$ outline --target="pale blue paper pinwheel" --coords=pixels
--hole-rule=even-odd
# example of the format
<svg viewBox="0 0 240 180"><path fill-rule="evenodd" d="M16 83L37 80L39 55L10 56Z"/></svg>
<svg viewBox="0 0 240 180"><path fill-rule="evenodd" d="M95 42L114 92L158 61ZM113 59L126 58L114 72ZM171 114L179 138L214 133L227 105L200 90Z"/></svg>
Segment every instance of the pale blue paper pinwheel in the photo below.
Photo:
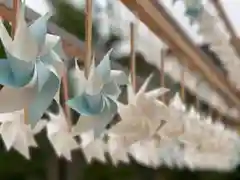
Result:
<svg viewBox="0 0 240 180"><path fill-rule="evenodd" d="M84 72L80 70L76 65L74 72L75 86L78 87L78 91L75 97L71 99L67 102L69 106L80 114L82 114L77 124L74 128L76 133L80 134L89 130L94 130L95 136L99 136L102 133L106 126L111 120L117 111L117 106L116 101L119 96L121 92L119 86L123 85L128 83L128 79L124 72L115 70L111 70L110 61L110 57L111 50L105 56L98 66L96 68L93 60L87 80L84 76Z"/></svg>
<svg viewBox="0 0 240 180"><path fill-rule="evenodd" d="M203 7L202 0L182 0L184 3L186 9L185 10L185 15L190 18L190 22L191 24L198 18L201 13L203 9ZM174 4L178 1L180 0L173 0L173 4Z"/></svg>
<svg viewBox="0 0 240 180"><path fill-rule="evenodd" d="M60 82L60 75L61 77L64 69L62 60L65 56L61 48L60 37L48 34L47 33L47 22L50 16L49 13L39 18L28 27L26 21L25 23L24 14L25 4L22 4L18 12L17 19L17 25L13 41L3 24L2 20L0 20L0 38L4 46L6 54L6 59L0 59L0 84L4 85L4 87L0 92L0 113L12 112L23 109L27 109L28 124L29 123L34 126L41 117L52 101L59 88Z"/></svg>

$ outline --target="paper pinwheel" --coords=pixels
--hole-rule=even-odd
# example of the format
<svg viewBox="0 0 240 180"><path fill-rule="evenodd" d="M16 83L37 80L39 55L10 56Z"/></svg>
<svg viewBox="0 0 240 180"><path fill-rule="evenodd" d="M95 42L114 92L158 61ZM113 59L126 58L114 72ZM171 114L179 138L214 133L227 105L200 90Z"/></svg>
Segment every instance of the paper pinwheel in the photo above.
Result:
<svg viewBox="0 0 240 180"><path fill-rule="evenodd" d="M170 140L170 141L175 140L182 134L184 133L185 112L185 108L186 108L181 100L181 99L178 93L176 93L176 94L172 100L171 101L169 105L170 116L169 117L166 124L158 131L158 133L160 136L162 138Z"/></svg>
<svg viewBox="0 0 240 180"><path fill-rule="evenodd" d="M21 110L20 111L16 111L12 113L4 113L0 114L0 121L1 125L0 129L0 133L7 150L11 150L9 149L13 148L16 150L25 157L25 158L30 159L29 147L37 147L37 145L34 139L34 134L36 134L41 131L42 127L41 128L43 122L37 124L34 129L31 129L30 125L26 125L24 121L24 112L25 111Z"/></svg>
<svg viewBox="0 0 240 180"><path fill-rule="evenodd" d="M0 38L4 46L6 54L6 59L0 59L0 84L4 85L4 87L0 92L0 98L2 103L0 105L0 113L17 111L23 109L27 109L27 113L28 123L34 126L41 117L52 101L59 87L60 81L59 79L62 74L63 68L63 64L61 58L64 58L65 56L61 48L60 38L53 35L47 34L47 21L51 15L47 14L39 18L28 27L24 19L24 13L25 3L20 8L17 15L17 25L14 37L12 41L1 19L0 24Z"/></svg>
<svg viewBox="0 0 240 180"><path fill-rule="evenodd" d="M144 83L140 89L137 94L134 94L132 89L133 89L131 85L128 86L128 103L130 104L124 105L119 102L119 114L122 120L108 131L110 137L112 133L121 137L125 137L127 142L131 145L135 142L143 140L151 137L161 128L164 123L164 120L168 118L169 114L168 113L168 108L162 103L156 99L158 96L162 95L168 91L168 90L164 88L160 88L153 90L149 92L145 92L148 85L152 76L149 76Z"/></svg>
<svg viewBox="0 0 240 180"><path fill-rule="evenodd" d="M58 156L61 157L61 156L66 158L66 159L70 161L71 159L71 151L76 149L80 147L79 146L77 142L76 142L70 129L66 119L63 111L61 107L59 113L60 114L55 115L51 113L48 113L50 120L47 124L47 136L55 151Z"/></svg>
<svg viewBox="0 0 240 180"><path fill-rule="evenodd" d="M88 163L90 163L95 159L100 161L104 163L106 162L105 152L106 150L106 145L102 138L97 138L99 139L94 140L94 133L91 129L89 132L85 132L81 134L81 147L83 151L85 157Z"/></svg>
<svg viewBox="0 0 240 180"><path fill-rule="evenodd" d="M121 162L128 163L130 162L128 151L128 148L124 147L125 143L122 141L125 140L121 137L115 136L110 136L107 143L108 147L108 151L111 158L113 164L116 165Z"/></svg>
<svg viewBox="0 0 240 180"><path fill-rule="evenodd" d="M197 149L193 148L192 149L188 148L189 149L184 150L184 154L183 156L185 161L188 168L195 169L212 170L229 171L235 168L236 166L236 162L235 164L231 162L231 155L227 154L218 153L218 152L211 153L199 152ZM204 162L203 160L204 158Z"/></svg>
<svg viewBox="0 0 240 180"><path fill-rule="evenodd" d="M159 157L159 150L156 145L156 144L153 139L149 139L151 140L140 141L133 144L129 147L129 152L136 160L142 164L155 168L159 167L162 163L162 159L160 158Z"/></svg>
<svg viewBox="0 0 240 180"><path fill-rule="evenodd" d="M183 0L185 7L186 8L185 11L186 16L188 16L189 17L191 22L190 22L191 24L197 19L199 15L202 11L203 7L202 0ZM173 0L173 4L174 4L178 1L180 0Z"/></svg>
<svg viewBox="0 0 240 180"><path fill-rule="evenodd" d="M206 132L204 132L203 122L201 120L197 114L193 107L192 107L186 116L184 116L185 120L184 125L184 129L183 133L179 136L179 140L184 143L185 147L191 146L196 147L198 147L205 139Z"/></svg>
<svg viewBox="0 0 240 180"><path fill-rule="evenodd" d="M237 151L238 147L238 139L236 134L230 130L226 129L223 124L219 122L213 123L210 117L200 119L199 116L192 107L187 116L185 116L186 121L185 122L185 126L184 133L178 138L184 145L184 158L187 166L191 168L212 169L228 170L233 168L237 163L236 159L238 159ZM201 162L203 158L208 160Z"/></svg>
<svg viewBox="0 0 240 180"><path fill-rule="evenodd" d="M110 122L117 111L117 106L116 101L121 92L119 86L127 84L128 80L126 76L123 72L115 70L116 71L110 69L110 61L109 57L111 52L110 50L97 67L95 68L94 62L92 63L88 79L85 78L82 71L76 66L75 71L75 82L79 87L78 94L72 99L67 102L70 107L82 115L74 128L74 132L80 134L89 130L93 129L94 131L95 137L99 137L99 136L104 130L106 125Z"/></svg>

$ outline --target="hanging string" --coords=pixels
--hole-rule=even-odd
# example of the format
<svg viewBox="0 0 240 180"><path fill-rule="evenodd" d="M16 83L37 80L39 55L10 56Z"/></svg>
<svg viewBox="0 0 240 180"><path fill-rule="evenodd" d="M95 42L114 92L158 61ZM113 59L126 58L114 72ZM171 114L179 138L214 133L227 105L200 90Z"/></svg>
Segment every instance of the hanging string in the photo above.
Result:
<svg viewBox="0 0 240 180"><path fill-rule="evenodd" d="M197 112L200 112L200 101L198 97L198 88L196 88L196 94L195 99L196 97L195 101L196 109Z"/></svg>
<svg viewBox="0 0 240 180"><path fill-rule="evenodd" d="M160 64L160 85L161 87L165 87L165 83L164 68L164 63L165 53L163 49L161 49L160 56L161 57ZM162 95L161 98L162 102L165 103L165 95Z"/></svg>
<svg viewBox="0 0 240 180"><path fill-rule="evenodd" d="M92 53L92 0L85 0L85 5L86 3L85 10L85 41L86 49L85 66L85 76L88 77L89 71L91 65Z"/></svg>
<svg viewBox="0 0 240 180"><path fill-rule="evenodd" d="M181 87L180 88L182 101L185 102L185 76L184 78L185 74L185 69L184 66L181 70L180 85Z"/></svg>
<svg viewBox="0 0 240 180"><path fill-rule="evenodd" d="M135 45L135 25L132 21L130 24L130 70L131 80L134 92L136 92L136 62Z"/></svg>

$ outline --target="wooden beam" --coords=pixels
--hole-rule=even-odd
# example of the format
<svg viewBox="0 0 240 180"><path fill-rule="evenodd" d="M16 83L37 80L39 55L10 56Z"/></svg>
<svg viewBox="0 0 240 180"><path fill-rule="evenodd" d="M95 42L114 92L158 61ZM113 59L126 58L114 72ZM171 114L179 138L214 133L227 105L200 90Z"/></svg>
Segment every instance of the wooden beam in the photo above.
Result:
<svg viewBox="0 0 240 180"><path fill-rule="evenodd" d="M6 8L3 4L0 4L0 16L1 18L10 22L13 22L14 20L14 13L13 13L12 9L10 9Z"/></svg>
<svg viewBox="0 0 240 180"><path fill-rule="evenodd" d="M172 49L181 51L185 56L189 64L194 64L199 70L210 84L221 94L226 101L230 107L235 106L240 110L240 96L236 93L236 89L232 86L230 84L224 76L215 66L211 61L207 55L196 46L194 44L186 34L180 27L176 21L169 15L162 5L155 0L146 0L142 1L134 0L120 0L133 12L137 12L140 20L144 23L160 38ZM181 61L183 59L177 55Z"/></svg>
<svg viewBox="0 0 240 180"><path fill-rule="evenodd" d="M83 47L84 48L78 48L80 47L76 46L76 43L69 41L67 37L71 37L73 40L74 38L63 30L61 30L55 25L51 23L49 23L48 26L48 30L50 31L54 31L53 33L57 35L61 36L61 32L62 34L66 34L66 37L63 37L63 47L66 54L67 55L70 57L77 57L83 60L84 58L85 60L85 53L84 46L82 45ZM0 16L1 18L10 22L12 22L16 19L15 18L14 8L10 8L5 6L4 4L0 4ZM36 18L37 18L37 14L27 8L27 15L26 19L29 21L31 21ZM83 43L79 43L81 44L84 44ZM33 18L33 19L31 18L32 16Z"/></svg>

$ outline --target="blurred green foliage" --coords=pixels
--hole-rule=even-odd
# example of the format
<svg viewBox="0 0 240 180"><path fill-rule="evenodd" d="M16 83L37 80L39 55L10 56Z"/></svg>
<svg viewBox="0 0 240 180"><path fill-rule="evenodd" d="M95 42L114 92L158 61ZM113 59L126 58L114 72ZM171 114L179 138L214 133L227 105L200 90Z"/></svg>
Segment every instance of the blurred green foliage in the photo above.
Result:
<svg viewBox="0 0 240 180"><path fill-rule="evenodd" d="M53 21L68 32L74 35L80 39L83 40L85 39L85 17L84 12L81 11L70 4L69 5L69 1L63 0L54 0L50 2L53 4L55 11L55 13L51 20ZM96 29L97 28L95 24L93 24L93 28L92 31L93 35L93 39L92 43L97 42L98 38L98 35Z"/></svg>

